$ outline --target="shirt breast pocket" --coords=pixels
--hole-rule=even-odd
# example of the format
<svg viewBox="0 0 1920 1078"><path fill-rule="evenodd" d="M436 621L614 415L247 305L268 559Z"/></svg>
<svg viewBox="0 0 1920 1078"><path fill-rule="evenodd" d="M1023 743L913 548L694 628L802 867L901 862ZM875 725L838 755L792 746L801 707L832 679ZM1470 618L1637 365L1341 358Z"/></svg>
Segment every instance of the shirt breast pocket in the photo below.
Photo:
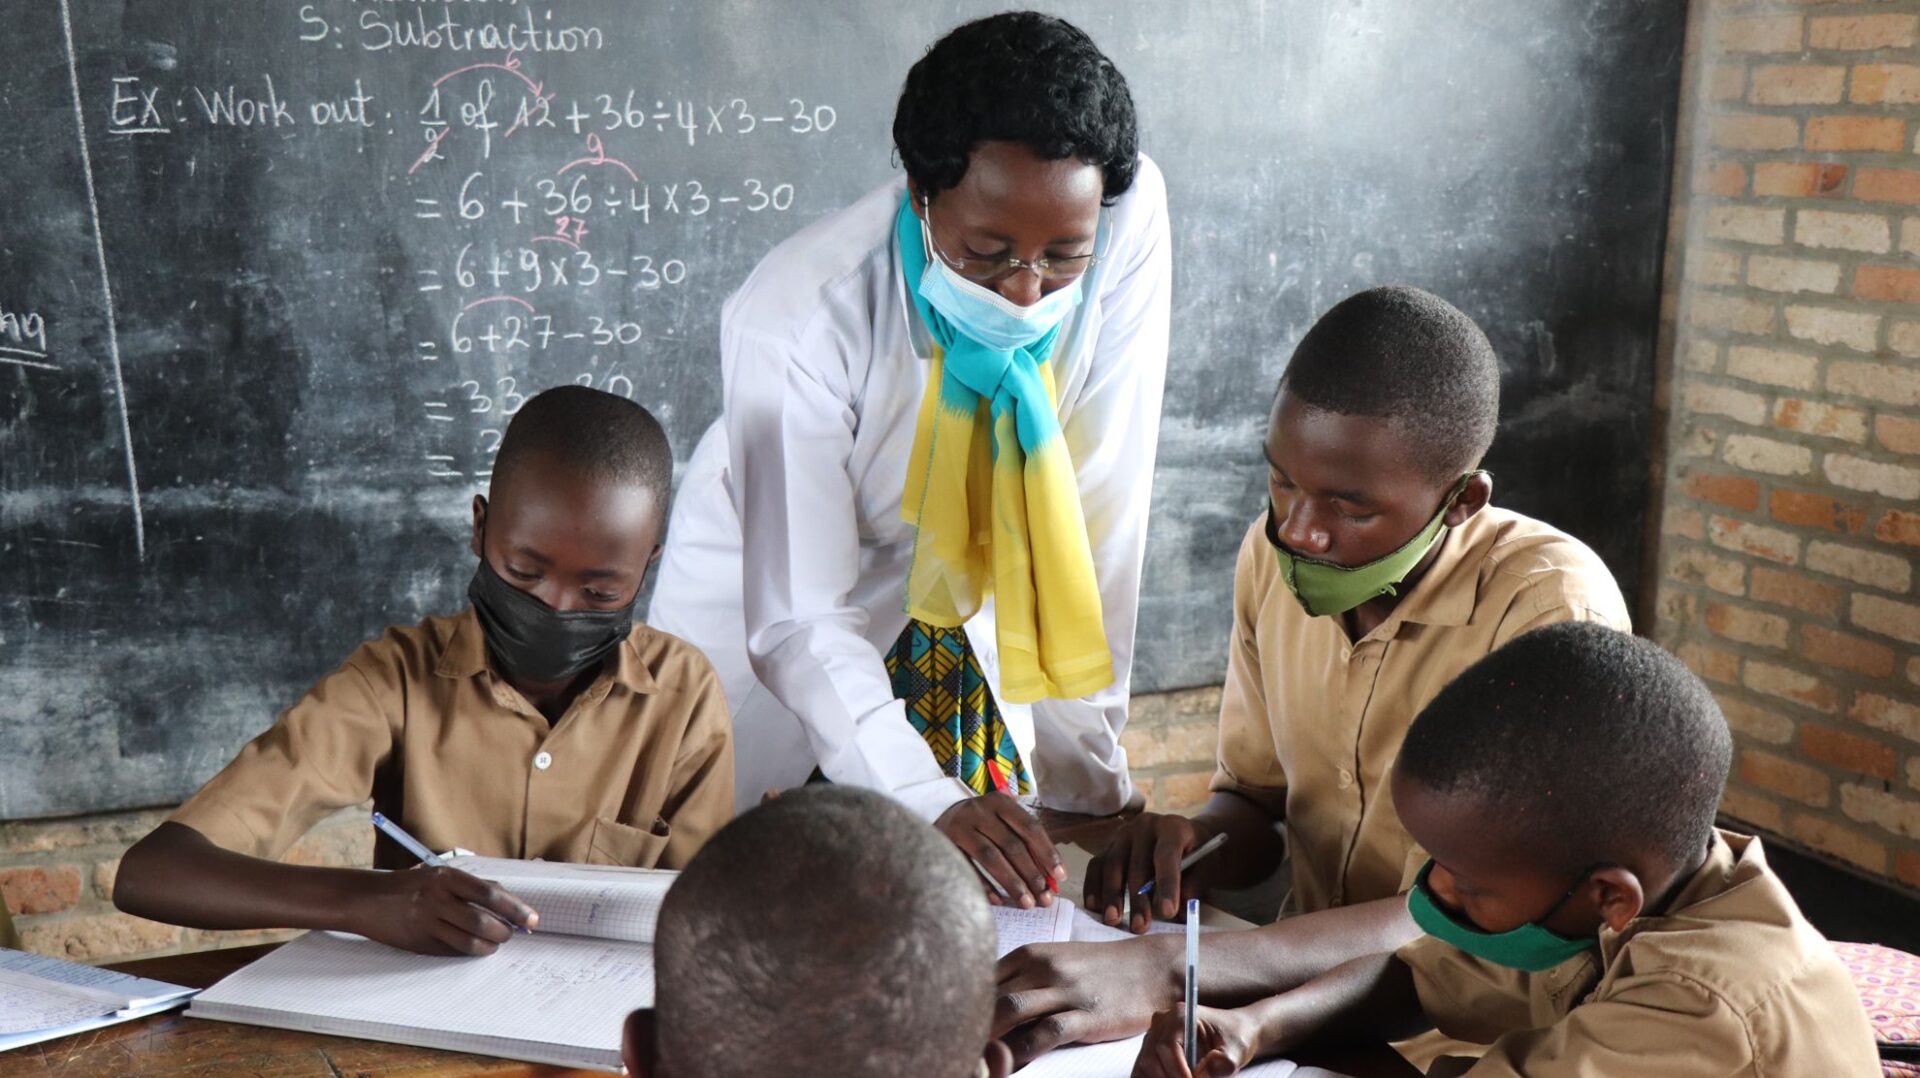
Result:
<svg viewBox="0 0 1920 1078"><path fill-rule="evenodd" d="M664 853L671 836L670 826L663 818L657 818L651 828L639 828L607 818L597 818L594 824L589 846L588 863L628 867L649 868L656 866Z"/></svg>

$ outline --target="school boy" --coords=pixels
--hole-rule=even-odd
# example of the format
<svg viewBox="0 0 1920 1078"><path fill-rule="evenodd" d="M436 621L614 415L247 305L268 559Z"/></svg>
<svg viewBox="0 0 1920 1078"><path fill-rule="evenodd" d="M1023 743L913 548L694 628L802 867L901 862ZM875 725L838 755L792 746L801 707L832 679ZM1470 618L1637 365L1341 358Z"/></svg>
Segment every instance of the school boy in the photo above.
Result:
<svg viewBox="0 0 1920 1078"><path fill-rule="evenodd" d="M731 734L723 694L706 659L690 645L633 621L633 604L658 553L672 472L665 432L643 407L609 394L569 385L536 395L515 415L499 447L488 496L473 500L471 606L453 616L435 616L363 645L122 860L114 897L121 910L154 919L201 928L291 927L347 930L422 953L485 954L509 938L509 927L475 907L485 907L517 927L535 924L534 912L502 889L451 869L383 873L287 865L275 860L321 817L367 800L435 851L461 846L484 855L640 866L681 867L733 811ZM414 860L381 837L374 858L381 868L407 868Z"/></svg>
<svg viewBox="0 0 1920 1078"><path fill-rule="evenodd" d="M811 786L782 794L731 822L702 850L668 893L655 933L656 1006L629 1017L625 1044L628 1069L638 1078L787 1078L831 1074L840 1078L1004 1078L1013 1068L1008 1050L990 1037L995 926L975 873L956 848L900 804L879 793L847 786Z"/></svg>
<svg viewBox="0 0 1920 1078"><path fill-rule="evenodd" d="M1392 775L1393 795L1415 840L1431 853L1408 900L1426 936L1395 954L1358 959L1293 991L1235 1010L1200 1009L1200 1075L1228 1075L1252 1059L1329 1037L1387 1039L1430 1024L1453 1036L1491 1045L1479 1062L1446 1060L1430 1074L1497 1076L1659 1075L1665 1078L1783 1075L1877 1075L1874 1038L1847 973L1768 866L1759 840L1713 828L1733 749L1725 720L1707 688L1671 656L1649 642L1594 625L1570 624L1530 632L1472 667L1426 707L1407 734ZM1134 1073L1137 1078L1187 1076L1181 1013L1157 1015Z"/></svg>
<svg viewBox="0 0 1920 1078"><path fill-rule="evenodd" d="M1503 643L1536 626L1577 619L1626 628L1630 620L1618 587L1600 559L1580 541L1522 515L1490 506L1494 480L1479 466L1495 435L1500 369L1490 343L1469 317L1435 295L1408 287L1382 287L1352 296L1328 311L1299 343L1281 381L1264 444L1270 505L1245 533L1236 568L1233 621L1212 798L1194 818L1145 813L1125 826L1087 873L1086 908L1116 925L1140 887L1152 879L1154 914L1170 918L1187 895L1263 880L1291 853L1291 917L1256 931L1212 936L1202 944L1210 978L1248 993L1289 988L1359 955L1390 951L1418 934L1399 898L1421 860L1387 791L1387 769L1412 718L1453 676ZM1025 949L1002 961L1000 1031L1022 1061L1064 1043L1131 1036L1179 996L1182 953L1177 937L1149 937L1107 947L1060 945ZM1223 832L1228 843L1181 879L1181 856ZM1144 932L1150 911L1136 901L1130 927Z"/></svg>

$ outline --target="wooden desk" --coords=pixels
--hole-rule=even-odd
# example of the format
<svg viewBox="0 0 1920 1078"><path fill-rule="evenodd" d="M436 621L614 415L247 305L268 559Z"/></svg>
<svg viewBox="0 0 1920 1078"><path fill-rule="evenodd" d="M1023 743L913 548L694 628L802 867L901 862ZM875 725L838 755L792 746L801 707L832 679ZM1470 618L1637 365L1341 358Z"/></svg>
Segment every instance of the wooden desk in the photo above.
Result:
<svg viewBox="0 0 1920 1078"><path fill-rule="evenodd" d="M178 1010L0 1054L0 1078L20 1076L123 1076L142 1078L243 1075L265 1078L386 1078L451 1078L476 1074L497 1078L551 1078L598 1073L369 1041L186 1018ZM273 946L240 948L118 964L113 969L201 989L272 950Z"/></svg>
<svg viewBox="0 0 1920 1078"><path fill-rule="evenodd" d="M246 1075L264 1078L451 1078L475 1074L495 1078L537 1078L598 1073L407 1046L187 1018L174 1011L0 1054L0 1078L106 1076L136 1078L182 1078L189 1075ZM116 964L113 969L202 989L272 950L272 946L256 946ZM1360 1078L1405 1078L1419 1074L1385 1046L1353 1052L1315 1054L1301 1061ZM1057 842L1081 846L1069 858L1084 870L1087 849L1100 849L1117 819L1058 818L1046 821Z"/></svg>

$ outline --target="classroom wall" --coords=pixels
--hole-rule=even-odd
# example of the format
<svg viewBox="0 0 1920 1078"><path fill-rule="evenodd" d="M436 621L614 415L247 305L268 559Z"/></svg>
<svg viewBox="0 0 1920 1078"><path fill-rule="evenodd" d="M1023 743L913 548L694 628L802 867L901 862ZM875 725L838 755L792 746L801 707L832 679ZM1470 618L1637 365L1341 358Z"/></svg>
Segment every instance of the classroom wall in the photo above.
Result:
<svg viewBox="0 0 1920 1078"><path fill-rule="evenodd" d="M168 815L169 808L42 820L0 821L0 897L12 913L28 950L94 963L254 944L288 938L290 932L220 932L183 929L121 914L111 906L111 888L121 854ZM1125 737L1136 785L1153 809L1188 809L1205 800L1213 766L1220 690L1216 687L1136 696ZM364 810L353 808L323 821L288 853L287 860L297 864L362 867L371 863L373 833Z"/></svg>
<svg viewBox="0 0 1920 1078"><path fill-rule="evenodd" d="M1660 396L1666 410L1653 633L1712 684L1735 731L1738 758L1723 808L1748 826L1909 889L1920 890L1920 603L1913 570L1920 551L1920 258L1920 71L1920 3L1795 0L1694 0L1688 47L1669 280L1674 285Z"/></svg>

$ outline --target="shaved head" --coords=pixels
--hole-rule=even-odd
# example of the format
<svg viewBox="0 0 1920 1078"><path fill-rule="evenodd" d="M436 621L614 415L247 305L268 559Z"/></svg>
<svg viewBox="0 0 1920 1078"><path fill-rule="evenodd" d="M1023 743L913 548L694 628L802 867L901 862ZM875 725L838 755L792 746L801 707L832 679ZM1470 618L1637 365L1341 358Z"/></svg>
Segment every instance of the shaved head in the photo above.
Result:
<svg viewBox="0 0 1920 1078"><path fill-rule="evenodd" d="M704 847L668 893L656 937L658 1065L670 1078L782 1078L802 1074L831 1074L845 1078L972 1078L990 1037L996 928L977 878L955 846L882 794L849 787L815 785L786 793L734 820Z"/></svg>

